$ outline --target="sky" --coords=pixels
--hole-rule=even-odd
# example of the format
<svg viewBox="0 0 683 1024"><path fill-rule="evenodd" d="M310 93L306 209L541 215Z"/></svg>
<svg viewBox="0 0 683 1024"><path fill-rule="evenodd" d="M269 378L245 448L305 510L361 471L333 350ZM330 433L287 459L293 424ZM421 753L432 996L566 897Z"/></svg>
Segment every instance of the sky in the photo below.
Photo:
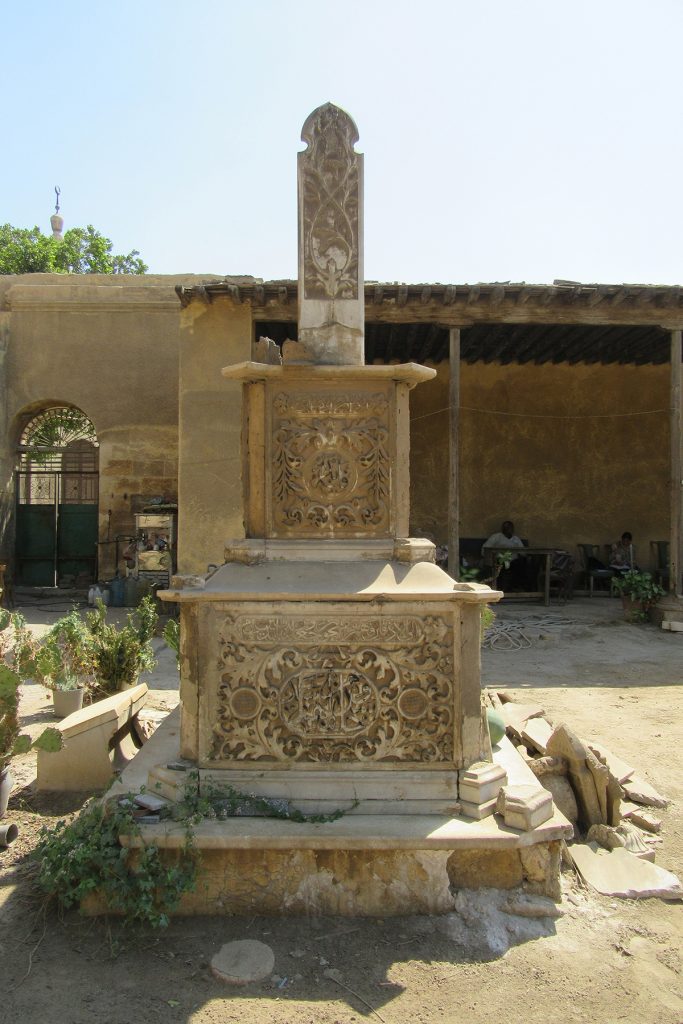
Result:
<svg viewBox="0 0 683 1024"><path fill-rule="evenodd" d="M66 228L92 224L113 241L115 253L138 249L152 273L248 274L265 280L297 277L296 157L302 125L311 111L328 100L350 112L360 131L356 149L365 154L365 280L462 283L505 281L549 283L558 278L585 282L677 284L683 280L683 69L683 0L316 0L136 0L3 2L0 20L0 62L5 94L0 141L0 222L49 231L57 184Z"/></svg>

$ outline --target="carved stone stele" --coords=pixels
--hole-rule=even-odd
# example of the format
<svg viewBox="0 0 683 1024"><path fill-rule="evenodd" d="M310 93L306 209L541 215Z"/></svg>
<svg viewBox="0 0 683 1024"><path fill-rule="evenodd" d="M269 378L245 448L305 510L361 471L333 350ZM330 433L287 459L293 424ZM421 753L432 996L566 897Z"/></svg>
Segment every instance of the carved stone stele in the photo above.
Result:
<svg viewBox="0 0 683 1024"><path fill-rule="evenodd" d="M299 339L312 362L324 364L355 364L363 362L364 305L362 253L362 156L353 150L359 132L349 114L328 102L311 113L302 128L302 138L308 148L298 155L299 224Z"/></svg>

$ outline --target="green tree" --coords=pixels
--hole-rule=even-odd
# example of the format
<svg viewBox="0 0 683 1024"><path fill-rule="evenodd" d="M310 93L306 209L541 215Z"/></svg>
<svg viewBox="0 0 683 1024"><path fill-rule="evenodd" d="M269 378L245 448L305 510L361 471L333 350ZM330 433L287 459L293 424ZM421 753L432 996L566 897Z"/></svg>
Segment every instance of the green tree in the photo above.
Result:
<svg viewBox="0 0 683 1024"><path fill-rule="evenodd" d="M113 254L113 243L90 224L85 228L73 228L66 231L62 240L43 234L37 226L31 229L17 228L5 223L0 228L0 274L52 273L143 274L149 269L136 249L125 255Z"/></svg>

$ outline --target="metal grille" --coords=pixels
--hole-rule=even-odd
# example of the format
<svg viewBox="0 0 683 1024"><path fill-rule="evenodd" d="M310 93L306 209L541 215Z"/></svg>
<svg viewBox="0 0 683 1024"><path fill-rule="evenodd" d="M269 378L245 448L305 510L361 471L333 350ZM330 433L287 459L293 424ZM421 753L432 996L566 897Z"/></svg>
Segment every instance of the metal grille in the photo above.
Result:
<svg viewBox="0 0 683 1024"><path fill-rule="evenodd" d="M17 454L17 496L19 505L96 504L98 497L98 443L93 425L81 410L67 407L55 407L38 414L23 429Z"/></svg>

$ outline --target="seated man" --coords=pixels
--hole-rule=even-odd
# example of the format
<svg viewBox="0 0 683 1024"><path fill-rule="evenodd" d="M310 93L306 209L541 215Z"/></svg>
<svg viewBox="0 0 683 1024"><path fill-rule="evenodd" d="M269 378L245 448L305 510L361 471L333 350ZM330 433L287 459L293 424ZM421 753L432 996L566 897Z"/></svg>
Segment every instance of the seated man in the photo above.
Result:
<svg viewBox="0 0 683 1024"><path fill-rule="evenodd" d="M530 568L524 555L518 553L516 549L524 548L524 543L514 532L514 526L513 521L503 521L500 531L494 533L487 539L482 547L482 554L486 564L494 567L494 581L499 580L502 589L510 589L525 590L529 589L529 582ZM508 565L496 572L496 558L503 552L487 550L493 548L499 548L509 551L511 555Z"/></svg>
<svg viewBox="0 0 683 1024"><path fill-rule="evenodd" d="M629 531L625 531L622 535L620 539L611 546L610 561L609 568L618 573L625 573L633 569L637 570L637 565L635 561L635 549L632 542L632 535Z"/></svg>

